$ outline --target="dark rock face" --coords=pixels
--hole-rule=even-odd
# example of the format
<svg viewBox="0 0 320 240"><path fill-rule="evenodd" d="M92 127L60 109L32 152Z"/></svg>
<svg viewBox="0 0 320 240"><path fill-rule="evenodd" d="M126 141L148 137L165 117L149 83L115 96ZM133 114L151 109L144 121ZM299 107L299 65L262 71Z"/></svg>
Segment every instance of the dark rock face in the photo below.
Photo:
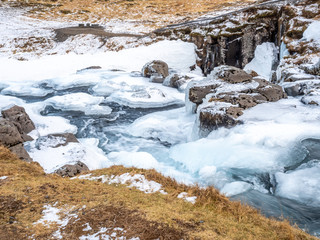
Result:
<svg viewBox="0 0 320 240"><path fill-rule="evenodd" d="M142 70L142 75L151 79L151 82L159 83L163 83L164 79L169 75L169 69L167 63L164 62L160 60L155 60L146 64L145 65Z"/></svg>
<svg viewBox="0 0 320 240"><path fill-rule="evenodd" d="M279 19L281 15L281 3L277 4L268 4L259 6L255 6L247 9L219 17L208 19L203 23L195 21L189 24L187 23L172 27L169 27L155 31L155 34L159 36L169 36L173 39L177 38L195 43L197 48L196 52L199 58L197 65L202 69L204 74L208 74L216 67L222 65L227 65L242 68L253 59L256 47L264 42L274 42L278 47L280 43L280 37Z"/></svg>
<svg viewBox="0 0 320 240"><path fill-rule="evenodd" d="M55 171L55 173L63 177L73 177L83 172L88 171L89 171L89 168L83 163L79 161L73 165L69 164L63 166Z"/></svg>
<svg viewBox="0 0 320 240"><path fill-rule="evenodd" d="M35 129L35 125L34 124L27 113L26 113L24 108L23 107L15 106L11 108L3 111L1 113L3 117L4 118L9 120L15 123L18 127L21 133L28 133Z"/></svg>

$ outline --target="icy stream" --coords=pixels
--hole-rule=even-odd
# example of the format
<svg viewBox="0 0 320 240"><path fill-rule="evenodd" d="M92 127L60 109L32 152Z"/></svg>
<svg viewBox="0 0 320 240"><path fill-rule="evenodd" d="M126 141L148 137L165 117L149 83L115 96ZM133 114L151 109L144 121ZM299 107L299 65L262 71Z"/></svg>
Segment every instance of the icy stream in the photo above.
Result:
<svg viewBox="0 0 320 240"><path fill-rule="evenodd" d="M297 98L290 98L274 103L262 104L246 111L241 118L245 123L232 129L222 129L212 132L206 139L198 139L192 134L196 115L186 113L184 105L185 92L155 83L151 83L138 72L146 62L155 59L165 60L173 70L181 74L187 74L196 80L203 79L198 70L190 72L189 68L196 60L193 44L176 41L163 41L149 46L115 52L79 56L71 54L45 57L24 62L0 57L0 110L4 109L16 104L24 107L38 128L30 134L36 139L51 133L71 132L76 134L81 143L55 149L36 140L26 144L26 148L35 161L39 162L47 172L52 172L60 166L80 159L86 163L91 170L117 164L146 168L153 168L167 176L173 177L179 181L189 184L197 183L203 186L214 185L233 199L239 199L261 209L265 215L279 217L283 216L297 223L312 234L320 235L320 126L320 111L318 107L303 105ZM102 66L101 69L81 71L76 71L94 65Z"/></svg>

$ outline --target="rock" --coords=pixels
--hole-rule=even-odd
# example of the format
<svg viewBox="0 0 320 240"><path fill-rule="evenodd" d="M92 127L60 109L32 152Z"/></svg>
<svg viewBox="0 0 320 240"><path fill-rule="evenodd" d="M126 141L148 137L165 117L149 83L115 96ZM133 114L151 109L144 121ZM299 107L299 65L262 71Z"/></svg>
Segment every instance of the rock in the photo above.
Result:
<svg viewBox="0 0 320 240"><path fill-rule="evenodd" d="M274 84L271 84L265 87L257 89L259 93L267 99L267 101L272 102L274 102L287 97L285 92L283 91L282 87Z"/></svg>
<svg viewBox="0 0 320 240"><path fill-rule="evenodd" d="M320 57L319 59L316 63L312 64L309 66L301 66L301 67L305 72L309 74L314 75L320 76Z"/></svg>
<svg viewBox="0 0 320 240"><path fill-rule="evenodd" d="M240 83L247 82L252 80L252 76L243 70L235 67L223 65L216 68L215 69L215 75L219 78L226 82L234 84L236 83Z"/></svg>
<svg viewBox="0 0 320 240"><path fill-rule="evenodd" d="M268 102L273 102L286 97L282 87L271 83L265 80L256 77L254 78L240 69L234 67L224 66L220 66L215 68L209 77L201 81L194 81L189 84L189 100L197 105L199 116L197 121L199 122L199 133L201 137L205 137L209 132L220 127L230 128L242 122L236 119L242 115L244 110L251 108L261 103Z"/></svg>
<svg viewBox="0 0 320 240"><path fill-rule="evenodd" d="M35 129L35 125L34 124L27 113L26 113L24 108L23 107L15 106L11 108L3 111L1 113L3 117L4 118L13 122L17 125L19 126L18 129L19 131L19 127L21 129L21 133L28 133Z"/></svg>
<svg viewBox="0 0 320 240"><path fill-rule="evenodd" d="M226 110L226 112L228 115L234 117L232 118L236 118L242 115L243 114L243 110L245 109L238 107L232 107L234 106L230 107Z"/></svg>
<svg viewBox="0 0 320 240"><path fill-rule="evenodd" d="M89 171L89 168L83 163L79 161L74 164L73 165L69 164L63 166L55 171L55 173L63 177L73 177L83 172L88 171Z"/></svg>
<svg viewBox="0 0 320 240"><path fill-rule="evenodd" d="M170 75L166 77L163 83L163 85L170 87L176 88L180 89L181 86L190 81L191 81L191 78L187 76L180 76L179 74L175 73L174 74L170 74Z"/></svg>
<svg viewBox="0 0 320 240"><path fill-rule="evenodd" d="M31 162L33 161L31 157L30 157L28 153L25 149L23 144L21 143L16 145L15 145L9 148L11 151L12 152L18 156L18 158L22 160L27 162Z"/></svg>
<svg viewBox="0 0 320 240"><path fill-rule="evenodd" d="M7 147L11 147L24 142L19 131L18 130L15 124L6 119L0 118L0 144L1 144Z"/></svg>
<svg viewBox="0 0 320 240"><path fill-rule="evenodd" d="M194 103L199 104L200 104L203 102L203 98L205 98L205 96L211 92L213 92L219 85L220 84L210 81L206 82L202 82L205 84L198 84L194 86L189 89L189 100Z"/></svg>
<svg viewBox="0 0 320 240"><path fill-rule="evenodd" d="M169 69L167 63L163 62L165 61L158 60L154 60L144 65L144 66L142 69L142 75L151 79L151 82L159 83L163 83L164 79L169 75Z"/></svg>
<svg viewBox="0 0 320 240"><path fill-rule="evenodd" d="M208 133L221 127L230 128L235 126L239 123L241 123L241 121L237 120L226 112L228 110L226 109L219 109L219 111L216 109L212 107L205 107L200 110L199 118L200 126L200 136L204 137L208 135ZM236 109L233 109L228 112L234 110Z"/></svg>
<svg viewBox="0 0 320 240"><path fill-rule="evenodd" d="M42 136L37 139L35 144L37 148L37 149L48 148L46 147L56 148L62 146L66 146L68 143L73 142L77 143L79 142L73 133L63 133L61 134L51 134L46 136Z"/></svg>
<svg viewBox="0 0 320 240"><path fill-rule="evenodd" d="M288 96L292 96L294 97L299 95L303 95L305 93L303 92L305 88L302 84L295 84L295 85L284 87L284 89L286 93Z"/></svg>

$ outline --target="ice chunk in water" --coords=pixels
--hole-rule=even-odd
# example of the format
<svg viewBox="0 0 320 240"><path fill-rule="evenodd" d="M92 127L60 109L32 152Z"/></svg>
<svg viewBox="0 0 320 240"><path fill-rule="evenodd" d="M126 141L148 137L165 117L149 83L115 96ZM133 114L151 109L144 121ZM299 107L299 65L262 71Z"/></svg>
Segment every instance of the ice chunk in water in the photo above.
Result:
<svg viewBox="0 0 320 240"><path fill-rule="evenodd" d="M189 114L186 113L184 108L177 109L166 111L152 113L142 117L136 120L128 127L128 131L131 135L139 137L148 138L158 139L163 142L167 142L173 144L175 144L187 141L191 133L192 126L194 122L195 115Z"/></svg>
<svg viewBox="0 0 320 240"><path fill-rule="evenodd" d="M252 185L246 182L239 181L235 181L227 184L220 190L221 192L222 193L229 197L235 195L236 195L249 190L252 188Z"/></svg>
<svg viewBox="0 0 320 240"><path fill-rule="evenodd" d="M279 172L275 174L277 184L276 191L276 195L281 196L285 198L293 199L307 205L316 206L320 206L320 165L319 161L315 161L313 166L309 167L310 164L305 164L301 166L298 170L287 172L289 173L283 173Z"/></svg>
<svg viewBox="0 0 320 240"><path fill-rule="evenodd" d="M91 96L91 95L84 93L71 93L73 94L69 94L61 96L55 96L46 100L44 103L46 105L50 105L57 109L59 109L63 111L79 111L83 112L87 115L109 115L112 111L111 107L106 106L102 106L98 105L101 104L104 100L104 98L102 97Z"/></svg>

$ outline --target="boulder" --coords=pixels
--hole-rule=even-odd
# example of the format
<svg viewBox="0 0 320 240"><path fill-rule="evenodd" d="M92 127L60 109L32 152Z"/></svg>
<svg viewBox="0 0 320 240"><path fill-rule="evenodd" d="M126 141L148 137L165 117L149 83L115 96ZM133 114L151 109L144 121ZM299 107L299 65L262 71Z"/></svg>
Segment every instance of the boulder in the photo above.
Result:
<svg viewBox="0 0 320 240"><path fill-rule="evenodd" d="M0 144L5 146L7 147L11 147L24 142L19 131L18 130L15 124L6 119L0 118Z"/></svg>
<svg viewBox="0 0 320 240"><path fill-rule="evenodd" d="M216 68L215 69L215 75L219 78L226 82L234 84L239 83L247 82L251 81L253 77L242 69L230 66L223 65Z"/></svg>
<svg viewBox="0 0 320 240"><path fill-rule="evenodd" d="M63 177L73 177L83 172L88 171L89 171L89 168L83 163L79 161L74 164L68 164L63 166L55 171L55 173Z"/></svg>
<svg viewBox="0 0 320 240"><path fill-rule="evenodd" d="M199 130L200 130L199 134L202 138L206 136L212 131L222 127L229 128L233 127L242 122L240 121L235 119L232 115L227 113L228 109L229 108L221 109L217 110L216 108L212 107L208 107L202 108L200 111L199 118L200 126ZM241 115L239 111L241 109L230 109L229 112L234 110L234 115L240 114Z"/></svg>
<svg viewBox="0 0 320 240"><path fill-rule="evenodd" d="M167 77L165 79L163 83L163 85L170 87L176 88L179 89L181 88L181 86L190 81L191 81L191 78L188 76L180 76L179 74L175 73L173 74L171 74Z"/></svg>
<svg viewBox="0 0 320 240"><path fill-rule="evenodd" d="M16 145L15 145L9 148L11 151L12 152L18 156L18 158L22 160L27 162L31 162L33 161L31 157L30 157L28 153L25 149L23 144L21 143Z"/></svg>
<svg viewBox="0 0 320 240"><path fill-rule="evenodd" d="M201 84L197 84L189 89L189 100L194 103L199 104L200 104L203 102L203 98L205 98L205 96L211 92L213 92L219 85L218 83L211 81L207 81L209 82L201 82Z"/></svg>
<svg viewBox="0 0 320 240"><path fill-rule="evenodd" d="M259 93L267 99L267 101L272 102L274 102L287 97L286 93L283 91L282 87L274 84L271 84L265 87L261 88L258 89L258 93Z"/></svg>
<svg viewBox="0 0 320 240"><path fill-rule="evenodd" d="M301 95L305 94L304 93L305 88L306 90L306 86L303 84L298 84L297 82L297 84L289 86L284 87L284 89L287 95L289 96L293 96L293 97Z"/></svg>
<svg viewBox="0 0 320 240"><path fill-rule="evenodd" d="M282 87L271 83L265 80L256 77L254 78L242 70L234 67L224 66L219 66L213 70L212 74L202 81L192 82L188 85L189 89L188 96L190 101L196 104L197 110L199 114L198 120L199 132L200 137L204 137L211 131L221 127L230 128L242 122L236 119L242 115L244 110L265 102L273 102L286 97Z"/></svg>
<svg viewBox="0 0 320 240"><path fill-rule="evenodd" d="M169 75L169 69L167 63L163 62L165 61L158 60L154 60L144 65L144 66L142 69L142 75L151 79L151 82L159 83L163 83L164 79Z"/></svg>
<svg viewBox="0 0 320 240"><path fill-rule="evenodd" d="M35 129L35 125L34 124L27 113L26 113L24 107L14 106L12 108L2 111L1 113L3 117L4 118L10 121L15 123L18 127L18 130L20 130L20 133L28 133Z"/></svg>

